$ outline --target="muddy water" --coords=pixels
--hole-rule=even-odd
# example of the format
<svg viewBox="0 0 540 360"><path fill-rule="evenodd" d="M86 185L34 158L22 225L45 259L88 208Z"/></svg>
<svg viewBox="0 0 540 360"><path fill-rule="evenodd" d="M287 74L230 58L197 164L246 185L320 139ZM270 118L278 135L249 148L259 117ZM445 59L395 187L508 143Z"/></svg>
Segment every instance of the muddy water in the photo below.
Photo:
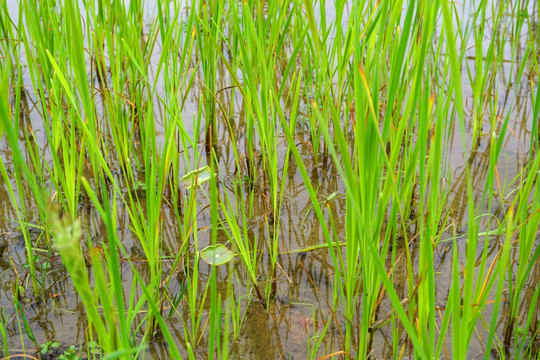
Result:
<svg viewBox="0 0 540 360"><path fill-rule="evenodd" d="M317 333L331 317L332 291L334 284L334 266L327 250L320 250L307 253L287 253L294 250L320 244L323 237L320 225L314 213L307 211L311 204L303 180L292 163L285 181L285 199L280 220L278 269L276 275L276 300L266 311L257 301L248 301L241 280L234 290L238 304L245 317L238 339L230 346L237 359L307 359L309 344L318 340ZM24 315L38 344L51 340L62 342L61 350L70 345L84 343L85 318L81 303L57 254L47 253L39 228L30 233L38 255L38 267L47 287L46 295L39 299L32 296L30 290L24 291L20 298ZM17 216L10 203L6 184L0 184L0 301L8 331L8 345L12 354L33 347L27 331L20 331L21 315L12 305L13 287L28 288L29 278L25 269L26 253L24 242L15 220ZM531 90L535 89L530 84L508 87L501 86L497 97L498 111L502 119L509 112L511 131L507 134L498 164L499 175L513 179L527 160L531 125ZM453 227L465 234L467 229L465 163L470 161L474 185L479 197L484 187L489 157L489 137L482 137L478 151L469 158L464 158L457 124L452 133L447 155L450 168L447 179L451 185L451 207ZM312 154L305 148L300 149L312 175L312 183L319 191L321 202L332 193L345 194L344 186L330 160L323 156L321 163L315 165ZM234 160L226 124L220 122L217 147L221 162L219 171L220 191L227 192L244 180L235 173ZM436 250L434 262L437 279L437 303L444 307L450 284L452 242L442 242ZM256 187L249 229L250 237L265 245L268 236L266 224L269 207L266 202L264 183ZM163 207L164 226L162 240L165 255L177 253L182 240L172 208ZM144 253L128 226L118 227L118 234L140 274L146 274ZM39 148L46 148L44 129L40 127L40 114L35 110L36 95L28 91L24 117L34 130ZM373 352L375 358L389 358L392 353L392 329L384 325L374 333ZM80 208L85 228L96 245L107 235L94 210L90 208ZM338 351L343 347L339 329L346 323L341 311L336 309L338 324L333 324L323 340L324 347ZM339 237L344 239L345 197L329 199L327 211L332 211ZM540 267L536 266L526 286L523 301L526 308L540 280ZM200 229L199 248L209 244L209 231L203 231L210 223L210 212L201 212L198 219ZM154 358L167 358L167 345L158 338L148 345L147 354ZM181 347L185 342L181 316L173 316L169 323L174 337ZM197 91L189 97L183 116L190 120L199 111ZM474 358L483 358L482 327L472 341L470 355ZM236 102L233 123L240 137L246 135L242 119L242 103ZM517 74L508 63L496 77L502 85ZM13 165L8 145L3 140L0 144L0 155L9 170ZM204 334L197 345L196 358L207 358L208 337ZM220 292L225 296L228 278L227 267L220 267L218 278ZM122 264L125 292L131 292L130 266L125 260ZM494 217L502 217L509 199L496 199L497 206L492 211ZM169 294L178 294L185 284L178 275L170 285ZM118 207L117 224L130 224L126 209ZM397 263L395 278L405 284L405 263ZM200 264L200 284L207 282L210 269L206 264ZM237 259L233 266L240 279L246 279L248 274ZM500 239L490 238L490 258L494 257L500 245ZM472 97L471 85L465 82L464 96L468 105ZM305 128L297 133L299 139L308 142L310 132ZM380 314L390 311L389 301L382 301ZM219 80L218 89L231 85L225 77ZM498 325L499 336L503 337L505 316ZM262 257L261 269L269 269L269 259ZM224 91L220 95L226 105L231 92ZM412 260L419 257L414 243L411 247ZM188 316L187 306L180 305L179 314ZM155 103L159 131L159 115L163 110ZM397 287L399 295L406 296L407 289ZM165 260L166 273L175 271ZM208 306L204 304L202 311L204 323ZM474 60L466 59L469 64L474 75ZM468 107L465 112L469 123L471 111ZM458 241L462 255L466 248ZM487 229L490 225L487 219L482 225ZM282 170L284 163L278 163L278 169ZM8 6L17 6L10 0ZM491 127L486 119L485 128ZM508 311L503 303L502 312ZM461 69L466 72L466 63ZM466 128L469 136L472 129Z"/></svg>

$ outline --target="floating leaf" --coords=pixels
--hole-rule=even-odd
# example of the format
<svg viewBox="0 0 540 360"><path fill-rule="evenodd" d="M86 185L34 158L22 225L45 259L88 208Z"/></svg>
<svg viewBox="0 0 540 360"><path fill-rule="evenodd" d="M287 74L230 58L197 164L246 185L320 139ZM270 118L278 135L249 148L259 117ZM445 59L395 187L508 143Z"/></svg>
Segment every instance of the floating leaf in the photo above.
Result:
<svg viewBox="0 0 540 360"><path fill-rule="evenodd" d="M133 185L133 189L134 191L145 190L146 186L146 183L142 181L135 181L135 183Z"/></svg>
<svg viewBox="0 0 540 360"><path fill-rule="evenodd" d="M221 244L217 244L215 245L209 246L204 249L200 251L200 255L203 260L209 264L216 266L225 264L230 261L234 257L234 253Z"/></svg>
<svg viewBox="0 0 540 360"><path fill-rule="evenodd" d="M209 181L213 175L215 175L207 164L206 166L196 169L190 172L183 176L180 180L184 182L183 186L187 189L191 189L193 185L199 186Z"/></svg>

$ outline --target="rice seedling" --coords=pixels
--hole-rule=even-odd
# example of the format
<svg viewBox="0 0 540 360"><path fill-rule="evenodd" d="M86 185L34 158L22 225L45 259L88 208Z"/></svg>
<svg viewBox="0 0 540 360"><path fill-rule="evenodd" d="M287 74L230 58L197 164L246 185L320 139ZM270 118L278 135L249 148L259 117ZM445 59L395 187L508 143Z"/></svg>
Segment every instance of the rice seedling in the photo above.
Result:
<svg viewBox="0 0 540 360"><path fill-rule="evenodd" d="M0 314L0 335L2 336L2 340L3 356L9 356L9 350L7 338L7 332L5 316L5 312L2 308L2 312Z"/></svg>

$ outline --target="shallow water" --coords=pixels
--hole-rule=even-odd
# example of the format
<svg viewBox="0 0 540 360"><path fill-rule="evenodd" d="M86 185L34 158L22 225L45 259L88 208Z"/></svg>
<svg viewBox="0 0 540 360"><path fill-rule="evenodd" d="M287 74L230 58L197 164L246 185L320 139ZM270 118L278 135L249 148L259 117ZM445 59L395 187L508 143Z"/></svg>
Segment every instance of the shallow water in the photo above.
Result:
<svg viewBox="0 0 540 360"><path fill-rule="evenodd" d="M278 267L274 275L276 300L266 311L259 302L245 296L246 270L237 258L233 267L240 280L234 282L236 299L245 316L239 337L230 347L237 359L304 359L308 357L308 344L317 339L317 333L333 315L330 307L335 268L327 249L293 254L289 252L321 243L322 231L315 212L309 210L311 203L303 181L294 164L290 164L285 182L285 195L280 218ZM45 297L38 299L33 296L30 287L21 295L22 309L38 344L51 340L60 341L64 350L68 345L84 343L85 314L69 277L57 254L48 254L38 228L32 232L32 240L39 256L38 261L47 289ZM20 331L21 317L12 305L13 286L27 286L29 278L24 266L27 262L25 245L16 221L17 216L11 204L6 184L0 184L0 308L4 309L8 332L8 345L12 353L22 350L23 342L27 350L33 347L27 331ZM497 169L501 178L514 179L527 161L532 120L531 93L535 88L534 82L504 87L516 74L510 62L495 77L499 87L497 103L501 120L509 113L511 131L507 133ZM489 157L489 136L482 136L477 152L467 159L464 155L457 120L446 153L449 166L447 181L451 184L450 210L452 223L446 236L450 237L452 228L465 235L468 223L465 172L465 162L469 162L477 197L483 192ZM322 202L333 194L345 195L345 187L330 159L321 153L321 163L315 165L312 154L306 146L299 146L305 162L312 165L308 170ZM219 191L234 194L234 186L246 186L243 176L236 171L226 123L220 118L216 150L220 157ZM255 187L248 229L250 237L267 247L269 208L265 185L261 180ZM140 274L149 277L144 252L130 229L127 210L120 205L117 212L118 234ZM434 261L437 278L437 303L443 308L447 298L450 280L452 241L445 241L436 248ZM161 238L164 256L177 254L182 244L181 233L172 208L165 203L162 208L163 224ZM48 146L40 115L36 105L36 94L28 90L22 119L33 129L37 146L44 149ZM94 208L81 205L80 212L86 232L98 247L106 232ZM392 356L392 328L386 323L373 333L373 358L388 358ZM346 323L341 308L334 311L339 323L333 323L323 341L327 348L338 352L343 346L339 329ZM339 238L344 240L345 200L345 196L328 199L326 211L332 211ZM241 97L237 95L231 118L238 144L242 144L246 133ZM184 303L168 323L175 339L182 347L185 343L182 318L188 316L189 310ZM201 211L197 219L199 250L210 243L210 211ZM191 120L199 110L199 94L195 91L188 97L183 116L188 133L194 131ZM172 296L182 291L184 283L179 270L171 268L173 262L166 259L163 265L166 270L164 276L174 275L167 291ZM496 198L495 206L482 224L484 229L491 228L490 219L502 217L510 201ZM154 358L167 358L168 354L164 340L157 338L148 345L147 356ZM540 267L536 264L522 298L527 305L540 281ZM482 327L478 327L478 337L473 338L469 353L472 358L483 358ZM133 291L140 297L140 289L132 289L131 265L122 261L125 293ZM227 294L228 272L226 267L219 267L218 289L224 298ZM13 166L8 144L0 140L0 155L9 171ZM196 350L197 359L207 358L207 333L200 337ZM154 110L158 142L162 140L161 107L156 101ZM405 283L405 264L403 260L395 265L396 283ZM224 68L220 68L217 88L226 88L232 84ZM500 238L490 236L490 260L494 257L502 243ZM201 285L208 281L210 266L201 262L199 268ZM298 129L299 144L310 142L307 125ZM464 103L470 104L472 96L471 84L464 80ZM277 170L282 175L286 148L281 146ZM390 301L383 300L379 309L381 317L391 310ZM270 267L270 260L263 255L260 269L265 274ZM465 72L468 61L474 78L474 61L466 58L461 69ZM231 90L220 93L224 104L230 103ZM410 247L412 260L418 261L418 250L414 243ZM395 289L402 298L409 292L404 285ZM464 238L457 238L461 256L465 250ZM505 316L497 327L499 334L503 338ZM204 324L209 304L202 305ZM29 202L28 207L37 216L36 205ZM218 231L218 241L226 242L226 236ZM30 78L24 76L25 85L31 90ZM9 0L7 5L14 10L16 2ZM502 313L506 313L508 304L503 304ZM489 130L488 116L483 126ZM471 110L467 108L464 115L470 116ZM509 48L506 56L513 58ZM405 250L397 248L398 256ZM160 52L156 45L156 58ZM466 128L469 137L472 129ZM205 144L199 143L202 152Z"/></svg>

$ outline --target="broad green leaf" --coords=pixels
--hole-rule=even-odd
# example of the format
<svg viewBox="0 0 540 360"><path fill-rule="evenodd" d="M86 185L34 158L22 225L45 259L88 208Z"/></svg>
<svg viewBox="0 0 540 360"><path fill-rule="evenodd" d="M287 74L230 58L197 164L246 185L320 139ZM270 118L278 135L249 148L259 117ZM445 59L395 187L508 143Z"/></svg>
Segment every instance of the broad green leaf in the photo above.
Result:
<svg viewBox="0 0 540 360"><path fill-rule="evenodd" d="M192 171L183 176L180 180L184 182L183 186L189 190L195 185L199 186L209 181L214 174L209 166L205 166L200 168L199 168Z"/></svg>
<svg viewBox="0 0 540 360"><path fill-rule="evenodd" d="M200 255L203 260L209 264L215 266L222 265L227 263L234 258L234 253L221 244L217 244L215 245L209 246L204 249L200 251Z"/></svg>

